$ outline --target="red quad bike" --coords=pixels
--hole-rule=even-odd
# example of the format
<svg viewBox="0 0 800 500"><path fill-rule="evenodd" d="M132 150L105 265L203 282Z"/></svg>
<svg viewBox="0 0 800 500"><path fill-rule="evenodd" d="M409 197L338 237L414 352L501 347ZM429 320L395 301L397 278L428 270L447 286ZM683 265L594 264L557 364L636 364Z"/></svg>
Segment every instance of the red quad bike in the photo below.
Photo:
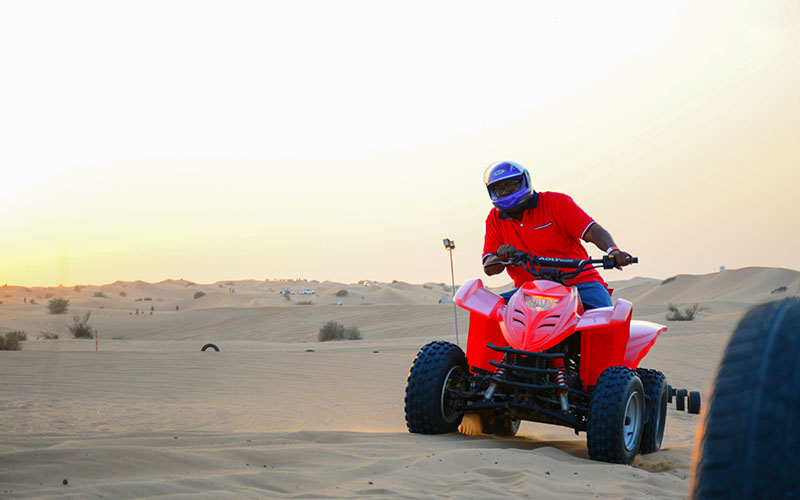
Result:
<svg viewBox="0 0 800 500"><path fill-rule="evenodd" d="M511 436L516 435L521 419L565 426L587 433L588 455L593 460L630 464L638 453L653 453L661 447L665 424L668 394L666 378L661 372L637 367L665 327L651 322L632 320L632 304L620 298L614 306L584 311L577 288L565 286L565 281L590 268L614 268L614 259L608 256L593 260L537 257L522 251L513 251L505 265L520 265L538 279L525 283L505 305L502 297L486 289L480 279L469 280L460 288L455 298L455 303L471 312L466 356L459 346L443 341L430 342L419 351L410 370L405 397L405 416L408 429L412 433L437 434L457 431L464 414L478 414L484 433Z"/></svg>

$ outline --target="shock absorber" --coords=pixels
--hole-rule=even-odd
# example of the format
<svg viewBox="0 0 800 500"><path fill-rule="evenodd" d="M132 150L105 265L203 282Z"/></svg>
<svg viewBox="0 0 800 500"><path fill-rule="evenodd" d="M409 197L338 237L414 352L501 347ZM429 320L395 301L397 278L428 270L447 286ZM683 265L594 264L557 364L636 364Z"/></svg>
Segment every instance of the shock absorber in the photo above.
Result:
<svg viewBox="0 0 800 500"><path fill-rule="evenodd" d="M484 400L491 400L497 387L497 383L492 380L484 395ZM503 367L499 367L495 374L497 376L502 378L505 374L505 370ZM508 357L508 353L504 353L500 363L506 364Z"/></svg>
<svg viewBox="0 0 800 500"><path fill-rule="evenodd" d="M553 358L551 364L554 369L558 370L553 377L556 384L562 388L557 391L562 411L569 411L569 406L567 398L567 392L568 394L566 379L564 362L563 358Z"/></svg>

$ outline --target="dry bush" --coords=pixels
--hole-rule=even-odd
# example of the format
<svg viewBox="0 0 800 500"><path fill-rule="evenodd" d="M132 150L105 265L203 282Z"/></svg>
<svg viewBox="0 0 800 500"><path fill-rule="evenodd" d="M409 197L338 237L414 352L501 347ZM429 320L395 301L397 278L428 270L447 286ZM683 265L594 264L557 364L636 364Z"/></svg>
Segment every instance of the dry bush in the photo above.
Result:
<svg viewBox="0 0 800 500"><path fill-rule="evenodd" d="M43 340L48 340L59 339L59 335L51 332L43 331L45 330L40 330L40 333L37 338Z"/></svg>
<svg viewBox="0 0 800 500"><path fill-rule="evenodd" d="M97 291L99 292L94 292L93 297L102 298L106 298L106 295L101 291Z"/></svg>
<svg viewBox="0 0 800 500"><path fill-rule="evenodd" d="M690 321L694 320L698 312L708 309L706 306L696 303L687 306L682 310L670 303L668 306L668 312L665 318L669 321Z"/></svg>
<svg viewBox="0 0 800 500"><path fill-rule="evenodd" d="M206 293L202 291L198 291L194 293L193 298L196 299L200 298L206 295Z"/></svg>
<svg viewBox="0 0 800 500"><path fill-rule="evenodd" d="M95 338L91 327L89 324L89 319L92 312L88 311L83 316L79 315L73 316L73 324L67 327L75 338Z"/></svg>
<svg viewBox="0 0 800 500"><path fill-rule="evenodd" d="M328 321L319 329L319 341L321 342L333 340L358 340L362 338L361 334L357 326L352 326L346 327L334 321Z"/></svg>
<svg viewBox="0 0 800 500"><path fill-rule="evenodd" d="M22 349L21 342L27 340L27 334L22 331L13 331L0 336L0 350L14 350L18 351Z"/></svg>
<svg viewBox="0 0 800 500"><path fill-rule="evenodd" d="M672 276L662 281L661 284L662 285L666 284L676 279L676 276Z"/></svg>
<svg viewBox="0 0 800 500"><path fill-rule="evenodd" d="M47 307L50 314L65 314L68 310L69 304L69 300L64 298L53 298L49 300ZM30 303L34 304L33 299Z"/></svg>
<svg viewBox="0 0 800 500"><path fill-rule="evenodd" d="M337 291L334 295L338 297L344 297L348 295L348 291L344 289Z"/></svg>
<svg viewBox="0 0 800 500"><path fill-rule="evenodd" d="M781 286L771 291L770 293L773 294L785 292L787 289L787 287L785 286Z"/></svg>

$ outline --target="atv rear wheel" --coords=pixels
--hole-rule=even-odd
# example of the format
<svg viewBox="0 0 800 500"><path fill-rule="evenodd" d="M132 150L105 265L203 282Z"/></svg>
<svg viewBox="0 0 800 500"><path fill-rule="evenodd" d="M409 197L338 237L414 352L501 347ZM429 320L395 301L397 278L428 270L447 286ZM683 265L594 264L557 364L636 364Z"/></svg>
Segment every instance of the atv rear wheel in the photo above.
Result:
<svg viewBox="0 0 800 500"><path fill-rule="evenodd" d="M456 431L464 414L456 408L462 403L453 391L464 388L465 377L468 369L465 355L459 347L448 342L434 341L423 347L417 355L410 370L406 388L405 405L405 416L408 429L411 433L434 434L447 433Z"/></svg>
<svg viewBox="0 0 800 500"><path fill-rule="evenodd" d="M490 417L482 417L481 419L482 429L484 434L492 434L502 436L512 437L516 435L520 427L521 421L517 419L513 419L509 417L501 416L492 416Z"/></svg>
<svg viewBox="0 0 800 500"><path fill-rule="evenodd" d="M666 378L661 371L640 368L636 371L642 382L645 394L648 401L645 411L645 421L640 448L642 454L652 453L659 450L662 443L665 426L668 398L670 388L666 383Z"/></svg>
<svg viewBox="0 0 800 500"><path fill-rule="evenodd" d="M756 306L743 317L731 337L719 367L701 419L689 494L692 499L705 499L800 498L800 476L798 472L800 441L800 342L800 299L793 298Z"/></svg>
<svg viewBox="0 0 800 500"><path fill-rule="evenodd" d="M601 373L593 390L589 407L587 429L587 445L589 457L594 460L616 463L631 464L639 450L644 424L645 397L642 383L635 371L626 367L617 366L608 368Z"/></svg>

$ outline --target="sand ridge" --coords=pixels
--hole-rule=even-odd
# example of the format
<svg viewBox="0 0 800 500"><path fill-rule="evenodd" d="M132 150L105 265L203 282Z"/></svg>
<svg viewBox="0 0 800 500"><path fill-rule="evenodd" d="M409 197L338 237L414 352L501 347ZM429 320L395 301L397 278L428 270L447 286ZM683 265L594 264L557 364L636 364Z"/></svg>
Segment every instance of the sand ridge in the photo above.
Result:
<svg viewBox="0 0 800 500"><path fill-rule="evenodd" d="M0 351L0 498L354 498L595 498L685 498L697 416L669 408L663 449L638 458L631 467L588 461L584 437L565 428L524 422L517 438L409 435L404 424L403 398L408 370L419 347L434 339L455 342L452 304L438 301L452 293L445 284L363 283L240 280L197 285L183 279L158 283L120 282L97 286L50 288L0 287L0 331L23 330L29 334L22 351ZM800 273L792 270L749 268L699 276L681 275L670 281L636 278L611 284L616 296L633 300L637 316L666 324L670 330L661 336L642 365L663 371L672 385L706 392L723 349L739 317L751 304L798 293ZM359 327L363 340L319 343L318 328L328 319ZM71 339L66 330L72 315L89 311L100 336L98 353L92 340ZM694 322L666 322L663 317L668 303L700 302L708 307ZM70 311L64 315L46 314L47 294L71 299ZM465 347L469 316L462 310L458 316L461 345ZM36 340L40 331L58 332L59 340ZM216 342L221 352L199 352L205 342ZM302 287L316 290L314 295L298 295ZM279 293L285 288L296 292L287 299Z"/></svg>

